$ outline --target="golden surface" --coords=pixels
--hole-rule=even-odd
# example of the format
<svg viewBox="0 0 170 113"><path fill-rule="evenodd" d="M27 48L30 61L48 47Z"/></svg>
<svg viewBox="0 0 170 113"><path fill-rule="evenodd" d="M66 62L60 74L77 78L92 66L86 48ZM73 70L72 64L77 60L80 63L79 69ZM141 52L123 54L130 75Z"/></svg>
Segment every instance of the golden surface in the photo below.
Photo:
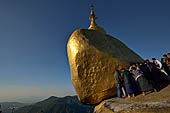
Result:
<svg viewBox="0 0 170 113"><path fill-rule="evenodd" d="M144 61L141 57L136 54L120 41L112 37L97 30L81 29L79 30L74 31L69 40L67 45L67 49L70 67L71 72L71 76L72 82L78 97L81 102L85 104L95 104L101 102L103 99L111 97L116 95L116 88L113 75L116 69L120 69L123 67L127 68L128 67L130 63Z"/></svg>

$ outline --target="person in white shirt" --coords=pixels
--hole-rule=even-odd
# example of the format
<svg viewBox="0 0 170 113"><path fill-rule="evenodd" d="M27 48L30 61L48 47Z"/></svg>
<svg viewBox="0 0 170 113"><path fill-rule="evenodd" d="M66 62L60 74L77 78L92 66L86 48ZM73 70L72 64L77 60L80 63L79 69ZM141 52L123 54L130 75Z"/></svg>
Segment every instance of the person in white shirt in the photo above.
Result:
<svg viewBox="0 0 170 113"><path fill-rule="evenodd" d="M166 79L170 80L170 78L167 73L162 67L162 63L158 60L156 58L152 58L152 61L154 65L156 65L157 68L161 70L160 71L166 75Z"/></svg>
<svg viewBox="0 0 170 113"><path fill-rule="evenodd" d="M162 67L162 63L158 60L156 58L152 58L153 65L154 63L158 69L161 69Z"/></svg>

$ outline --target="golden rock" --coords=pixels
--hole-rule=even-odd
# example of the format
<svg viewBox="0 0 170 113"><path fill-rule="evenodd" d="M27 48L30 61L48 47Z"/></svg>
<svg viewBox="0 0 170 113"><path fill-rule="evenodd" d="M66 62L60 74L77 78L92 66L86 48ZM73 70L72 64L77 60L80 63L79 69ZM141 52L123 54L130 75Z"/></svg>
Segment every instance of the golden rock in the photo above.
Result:
<svg viewBox="0 0 170 113"><path fill-rule="evenodd" d="M116 95L116 88L113 75L116 69L126 68L128 67L130 63L138 62L142 62L144 60L125 45L122 42L115 38L106 34L104 29L99 27L100 26L96 27L94 26L98 25L91 22L93 27L89 27L89 29L83 29L75 30L71 36L67 44L67 50L70 67L71 72L71 76L72 82L78 97L80 101L84 104L95 104L101 102L103 99L111 97Z"/></svg>
<svg viewBox="0 0 170 113"><path fill-rule="evenodd" d="M141 57L136 54L120 41L108 35L101 32L92 30L85 29L75 30L74 32L71 36L68 42L67 47L69 61L71 73L71 78L75 89L79 99L82 103L89 104L95 104L106 98L116 95L116 87L114 82L114 78L113 74L116 69L120 69L123 67L127 68L128 67L130 63L138 62L142 62L143 61Z"/></svg>

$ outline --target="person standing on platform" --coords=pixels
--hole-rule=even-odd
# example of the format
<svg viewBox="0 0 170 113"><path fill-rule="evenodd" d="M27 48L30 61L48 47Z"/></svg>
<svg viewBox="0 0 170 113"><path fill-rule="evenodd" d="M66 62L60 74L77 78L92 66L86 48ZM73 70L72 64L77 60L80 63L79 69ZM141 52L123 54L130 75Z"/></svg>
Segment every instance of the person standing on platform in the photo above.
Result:
<svg viewBox="0 0 170 113"><path fill-rule="evenodd" d="M128 71L124 68L122 68L121 71L121 76L123 77L124 81L124 82L126 93L129 99L131 96L134 97L134 92L132 84L132 76L131 76L129 71Z"/></svg>
<svg viewBox="0 0 170 113"><path fill-rule="evenodd" d="M117 87L117 96L120 98L122 98L123 93L122 88L122 80L119 70L116 70L114 74L115 83Z"/></svg>

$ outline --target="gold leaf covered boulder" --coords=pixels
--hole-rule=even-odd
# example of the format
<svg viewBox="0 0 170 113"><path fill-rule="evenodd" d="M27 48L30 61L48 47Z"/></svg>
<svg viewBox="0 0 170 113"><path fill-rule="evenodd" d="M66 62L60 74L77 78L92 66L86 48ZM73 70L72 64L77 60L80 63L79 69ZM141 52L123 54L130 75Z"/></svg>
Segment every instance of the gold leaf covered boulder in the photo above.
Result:
<svg viewBox="0 0 170 113"><path fill-rule="evenodd" d="M128 67L130 63L138 62L142 62L144 60L125 45L122 42L115 38L106 34L104 29L99 27L95 22L95 16L93 10L91 12L91 24L89 28L90 29L83 29L75 30L72 34L67 44L67 48L69 63L70 64L71 76L72 82L79 100L84 104L95 104L101 102L103 99L111 97L116 95L116 88L113 75L116 69L121 69L122 67L126 68Z"/></svg>

